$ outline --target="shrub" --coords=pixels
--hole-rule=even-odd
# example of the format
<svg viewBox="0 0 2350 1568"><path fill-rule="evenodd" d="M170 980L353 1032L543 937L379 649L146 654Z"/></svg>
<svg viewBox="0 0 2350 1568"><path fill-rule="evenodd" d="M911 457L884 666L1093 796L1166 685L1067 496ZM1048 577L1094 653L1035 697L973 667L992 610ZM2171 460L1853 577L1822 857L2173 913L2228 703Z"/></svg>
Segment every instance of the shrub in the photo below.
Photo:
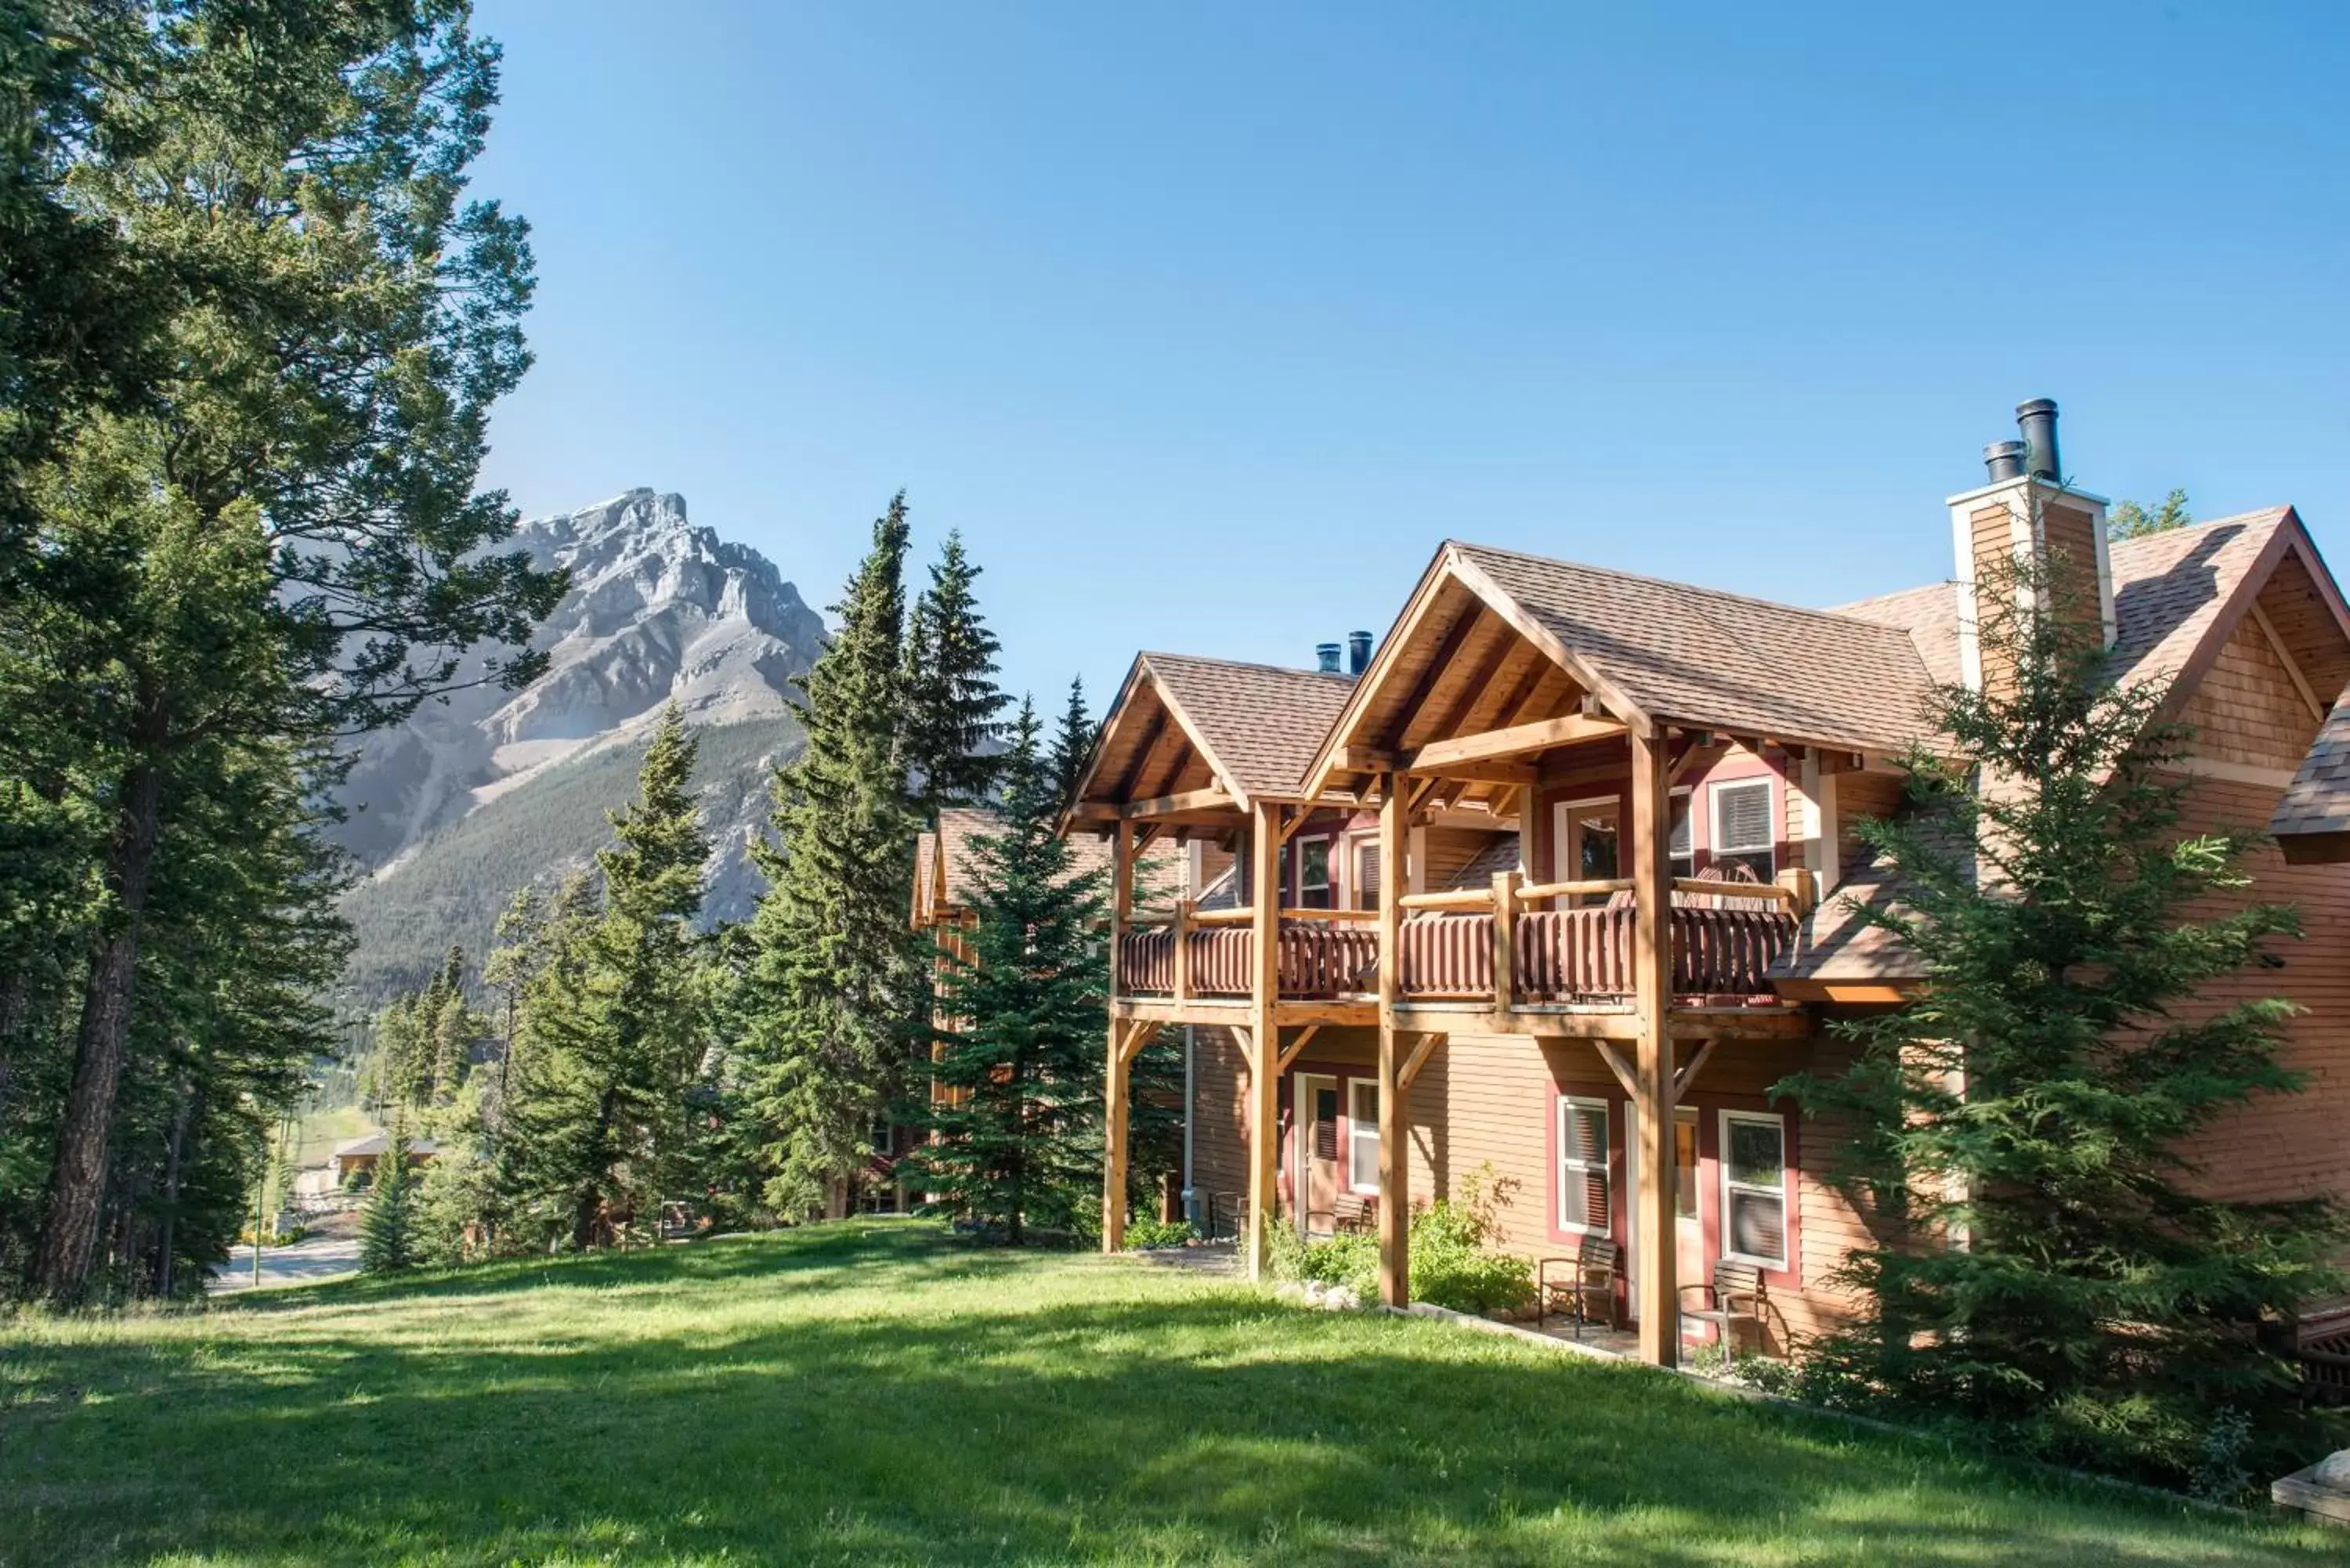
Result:
<svg viewBox="0 0 2350 1568"><path fill-rule="evenodd" d="M1180 1247L1196 1239L1196 1231L1188 1220L1164 1221L1145 1219L1130 1221L1126 1231L1126 1244L1129 1250L1138 1250Z"/></svg>
<svg viewBox="0 0 2350 1568"><path fill-rule="evenodd" d="M1496 1227L1494 1213L1502 1184L1486 1166L1461 1180L1460 1200L1438 1200L1414 1210L1409 1236L1410 1291L1413 1299L1460 1311L1479 1313L1523 1306L1534 1298L1532 1267L1524 1259L1490 1248ZM1274 1226L1266 1248L1269 1271L1276 1279L1347 1286L1367 1301L1377 1299L1378 1247L1377 1236L1367 1232L1346 1233L1311 1241L1301 1239L1290 1224Z"/></svg>

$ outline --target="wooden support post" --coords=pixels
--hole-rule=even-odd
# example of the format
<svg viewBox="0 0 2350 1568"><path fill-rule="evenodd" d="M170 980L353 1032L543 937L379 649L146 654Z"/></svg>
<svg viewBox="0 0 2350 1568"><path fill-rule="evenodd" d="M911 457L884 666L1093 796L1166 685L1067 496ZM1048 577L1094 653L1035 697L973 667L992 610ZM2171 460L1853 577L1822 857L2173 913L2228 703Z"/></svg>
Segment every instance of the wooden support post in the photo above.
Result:
<svg viewBox="0 0 2350 1568"><path fill-rule="evenodd" d="M1244 1231L1247 1275L1251 1280L1262 1279L1270 1227L1276 1222L1279 1117L1279 1038L1275 1021L1278 994L1278 912L1283 836L1280 806L1262 803L1253 809L1250 854L1253 920L1251 1095L1248 1219Z"/></svg>
<svg viewBox="0 0 2350 1568"><path fill-rule="evenodd" d="M1172 931L1173 998L1178 1002L1190 1002L1192 994L1191 961L1190 937L1191 929L1192 902L1190 898L1179 899L1175 905Z"/></svg>
<svg viewBox="0 0 2350 1568"><path fill-rule="evenodd" d="M1380 1299L1385 1305L1401 1307L1409 1303L1409 1248L1408 1086L1404 1078L1398 1016L1402 906L1400 897L1386 896L1380 900L1378 974L1378 1274ZM1392 773L1382 775L1378 840L1383 883L1393 889L1409 884L1403 873L1408 808L1402 778Z"/></svg>
<svg viewBox="0 0 2350 1568"><path fill-rule="evenodd" d="M1102 1250L1108 1254L1122 1251L1127 1203L1129 1065L1131 1060L1130 1037L1149 1026L1115 1020L1110 1023L1105 1127L1105 1164L1102 1219Z"/></svg>
<svg viewBox="0 0 2350 1568"><path fill-rule="evenodd" d="M1523 882L1523 872L1515 868L1493 874L1492 884L1493 912L1492 962L1495 1011L1506 1013L1515 1002L1515 933L1518 908L1518 890Z"/></svg>
<svg viewBox="0 0 2350 1568"><path fill-rule="evenodd" d="M1640 1026L1635 1077L1634 1135L1638 1140L1638 1189L1633 1193L1641 1358L1664 1367L1677 1365L1679 1340L1677 1277L1676 1163L1673 1144L1675 1054L1670 1031L1672 962L1671 942L1669 792L1663 736L1636 733L1631 737L1632 795L1631 868L1636 903L1634 956L1636 1006Z"/></svg>
<svg viewBox="0 0 2350 1568"><path fill-rule="evenodd" d="M1122 1251L1126 1213L1127 1111L1126 1023L1113 1016L1107 1033L1104 1183L1102 1199L1102 1249L1108 1254ZM1130 910L1134 834L1131 823L1120 821L1114 829L1111 857L1110 962L1108 993L1113 1002L1119 995L1119 966Z"/></svg>

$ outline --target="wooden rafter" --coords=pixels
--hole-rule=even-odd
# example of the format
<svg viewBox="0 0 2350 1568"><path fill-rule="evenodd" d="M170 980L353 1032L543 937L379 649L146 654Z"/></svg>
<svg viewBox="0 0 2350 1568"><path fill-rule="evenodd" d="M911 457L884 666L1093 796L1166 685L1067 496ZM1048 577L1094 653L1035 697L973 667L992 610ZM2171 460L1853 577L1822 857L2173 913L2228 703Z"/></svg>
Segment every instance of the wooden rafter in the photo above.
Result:
<svg viewBox="0 0 2350 1568"><path fill-rule="evenodd" d="M1479 661L1456 697L1428 732L1440 737L1457 732L1491 686L1511 653L1525 645L1497 620L1499 630L1492 649Z"/></svg>
<svg viewBox="0 0 2350 1568"><path fill-rule="evenodd" d="M1627 727L1612 720L1593 720L1577 714L1539 721L1437 742L1416 750L1408 764L1416 771L1526 754L1580 741L1624 734Z"/></svg>
<svg viewBox="0 0 2350 1568"><path fill-rule="evenodd" d="M1400 746L1414 728L1414 721L1421 707L1446 674L1471 632L1487 618L1485 605L1472 597L1468 607L1440 639L1429 661L1399 706L1393 710L1397 721L1388 731L1389 738Z"/></svg>
<svg viewBox="0 0 2350 1568"><path fill-rule="evenodd" d="M1127 766L1123 769L1113 794L1116 798L1124 799L1130 796L1169 722L1170 711L1165 702L1153 692L1158 708Z"/></svg>

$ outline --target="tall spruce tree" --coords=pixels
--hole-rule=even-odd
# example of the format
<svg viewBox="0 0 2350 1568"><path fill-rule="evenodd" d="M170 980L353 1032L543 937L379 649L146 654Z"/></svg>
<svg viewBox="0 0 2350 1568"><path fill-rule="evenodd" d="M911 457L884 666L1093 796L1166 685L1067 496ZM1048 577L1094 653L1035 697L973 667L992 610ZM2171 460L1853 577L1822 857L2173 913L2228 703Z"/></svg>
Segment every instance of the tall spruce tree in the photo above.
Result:
<svg viewBox="0 0 2350 1568"><path fill-rule="evenodd" d="M612 818L614 843L597 856L603 884L600 911L572 935L573 950L546 962L533 982L529 1012L530 1093L511 1110L543 1215L562 1215L571 1246L583 1249L607 1238L618 1215L650 1213L665 1196L659 1185L686 1129L687 1097L702 1071L707 1043L700 988L703 940L691 925L702 906L709 845L691 787L696 745L673 701L664 711L639 771L639 799Z"/></svg>
<svg viewBox="0 0 2350 1568"><path fill-rule="evenodd" d="M379 1158L372 1187L361 1216L359 1258L361 1272L373 1274L399 1272L414 1267L418 1260L418 1179L411 1162L411 1143L403 1127L396 1125L387 1137L385 1149Z"/></svg>
<svg viewBox="0 0 2350 1568"><path fill-rule="evenodd" d="M805 750L773 779L775 846L755 851L770 886L753 919L735 1012L741 1034L736 1052L755 1120L767 1203L794 1218L822 1210L864 1161L869 1127L906 1078L922 979L907 923L915 817L907 794L901 736L904 700L904 564L910 529L902 492L874 524L872 545L836 607L839 634L805 678L797 708L806 736Z"/></svg>
<svg viewBox="0 0 2350 1568"><path fill-rule="evenodd" d="M2290 909L2244 900L2254 831L2201 826L2178 761L2187 734L2161 719L2161 690L2116 684L2076 574L2059 566L1987 573L1979 591L1985 687L1938 689L1929 716L1949 747L1909 755L1904 809L1858 830L1891 870L1896 896L1854 908L1922 962L1927 984L1907 1006L1843 1025L1856 1052L1848 1072L1795 1076L1780 1086L1812 1114L1838 1120L1836 1183L1870 1214L1879 1242L1854 1252L1838 1277L1862 1293L1863 1321L1823 1344L1812 1365L1825 1389L1920 1419L1962 1418L1991 1428L2009 1449L2175 1481L2191 1478L2224 1411L2258 1422L2253 1464L2283 1465L2293 1450L2295 1369L2262 1345L2263 1326L2339 1282L2324 1262L2345 1240L2341 1214L2325 1202L2229 1202L2206 1196L2186 1143L2216 1116L2259 1096L2293 1093L2303 1077L2280 1064L2277 1028L2294 1010L2286 999L2199 1002L2203 989L2263 960L2273 940L2298 933Z"/></svg>
<svg viewBox="0 0 2350 1568"><path fill-rule="evenodd" d="M969 560L959 533L950 531L910 618L906 638L901 735L906 773L918 816L923 823L934 823L941 805L977 804L990 795L1003 764L986 746L996 738L999 715L1011 701L994 682L1000 643L979 612L973 586L982 569Z"/></svg>
<svg viewBox="0 0 2350 1568"><path fill-rule="evenodd" d="M1072 679L1067 699L1051 743L1049 758L1060 800L1065 808L1074 798L1080 777L1090 756L1097 735L1097 727L1089 714L1081 679Z"/></svg>
<svg viewBox="0 0 2350 1568"><path fill-rule="evenodd" d="M962 934L968 954L949 948L940 1015L952 1022L937 1031L931 1073L945 1094L930 1112L934 1140L920 1153L925 1179L938 1208L1019 1242L1031 1227L1064 1228L1089 1211L1099 1180L1107 1018L1106 959L1101 927L1107 906L1106 877L1076 867L1068 844L1056 834L1060 786L1032 705L1023 702L1006 758L1001 830L971 840L972 926Z"/></svg>

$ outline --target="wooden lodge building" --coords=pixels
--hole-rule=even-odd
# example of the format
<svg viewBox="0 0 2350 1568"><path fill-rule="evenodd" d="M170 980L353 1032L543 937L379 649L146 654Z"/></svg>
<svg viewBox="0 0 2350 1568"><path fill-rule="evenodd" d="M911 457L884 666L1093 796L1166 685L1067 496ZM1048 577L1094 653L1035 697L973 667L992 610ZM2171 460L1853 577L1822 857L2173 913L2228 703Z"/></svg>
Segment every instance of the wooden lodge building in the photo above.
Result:
<svg viewBox="0 0 2350 1568"><path fill-rule="evenodd" d="M1253 1275L1274 1223L1318 1231L1359 1217L1380 1235L1382 1299L1405 1299L1409 1211L1488 1165L1501 1177L1503 1245L1533 1257L1612 1254L1615 1303L1654 1362L1678 1358L1685 1318L1725 1262L1763 1286L1762 1336L1779 1345L1840 1312L1826 1278L1866 1232L1820 1176L1834 1127L1803 1121L1769 1086L1842 1058L1830 1020L1899 1002L1918 983L1903 953L1848 917L1845 898L1881 890L1854 825L1896 807L1902 753L1934 684L1984 679L1972 632L1979 563L2016 553L2095 565L2099 627L2121 680L2167 682L2168 711L2194 727L2191 809L2202 822L2272 826L2251 896L2299 906L2306 938L2208 1002L2282 992L2304 1009L2284 1033L2308 1090L2230 1114L2191 1151L2212 1194L2245 1199L2350 1192L2350 609L2297 515L2280 507L2107 545L2104 500L2058 482L2053 403L2018 410L2026 441L1991 448L1989 482L1948 500L1955 579L1822 611L1454 541L1440 545L1384 640L1355 638L1353 670L1295 670L1155 653L1139 655L1103 725L1067 822L1107 841L1115 888L1105 1246L1122 1244L1126 1064L1156 1030L1180 1025L1189 1046L1186 1197L1202 1220L1232 1215ZM1181 895L1161 911L1139 910L1129 890L1137 855L1175 845Z"/></svg>

